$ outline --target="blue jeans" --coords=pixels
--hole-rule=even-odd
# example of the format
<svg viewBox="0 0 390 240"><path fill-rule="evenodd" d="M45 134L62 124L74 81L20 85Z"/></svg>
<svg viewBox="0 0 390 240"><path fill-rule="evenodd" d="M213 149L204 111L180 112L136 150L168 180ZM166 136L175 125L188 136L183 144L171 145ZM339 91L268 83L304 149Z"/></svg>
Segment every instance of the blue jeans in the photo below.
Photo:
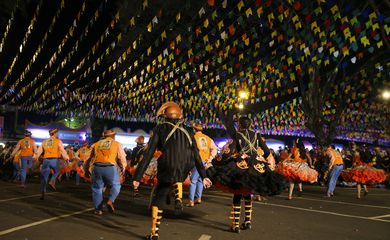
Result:
<svg viewBox="0 0 390 240"><path fill-rule="evenodd" d="M190 201L194 201L194 198L199 199L201 199L203 190L203 183L202 179L199 174L195 166L191 171L191 176L190 178L191 182L189 188L189 199Z"/></svg>
<svg viewBox="0 0 390 240"><path fill-rule="evenodd" d="M26 179L27 169L31 168L33 163L32 156L23 156L25 157L21 157L21 183L24 184L25 184Z"/></svg>
<svg viewBox="0 0 390 240"><path fill-rule="evenodd" d="M335 189L338 178L341 173L343 169L343 165L335 165L332 169L330 175L329 184L327 193L329 194L333 194L334 190Z"/></svg>
<svg viewBox="0 0 390 240"><path fill-rule="evenodd" d="M54 173L51 177L50 182L55 182L56 179L59 173L59 160L55 158L51 158L49 159L44 159L42 166L41 173L41 192L46 192L47 182L48 184L48 178L50 174L51 169L55 170L54 171Z"/></svg>
<svg viewBox="0 0 390 240"><path fill-rule="evenodd" d="M15 162L13 162L13 180L18 180L16 181L20 180L20 167L19 163Z"/></svg>
<svg viewBox="0 0 390 240"><path fill-rule="evenodd" d="M92 175L92 194L93 202L95 209L101 209L103 204L103 189L106 185L110 186L110 192L109 201L110 199L113 203L119 194L121 187L119 174L119 170L117 166L103 166L105 167L97 166L93 166Z"/></svg>

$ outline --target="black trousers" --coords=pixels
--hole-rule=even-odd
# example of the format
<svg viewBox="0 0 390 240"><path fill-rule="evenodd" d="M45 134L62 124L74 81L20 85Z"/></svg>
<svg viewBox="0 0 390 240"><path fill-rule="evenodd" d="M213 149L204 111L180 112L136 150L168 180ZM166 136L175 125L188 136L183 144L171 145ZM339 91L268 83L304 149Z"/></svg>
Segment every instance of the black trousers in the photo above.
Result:
<svg viewBox="0 0 390 240"><path fill-rule="evenodd" d="M152 198L152 206L156 206L160 209L162 209L165 204L170 197L171 187L172 187L172 183L163 183L158 182L156 186Z"/></svg>
<svg viewBox="0 0 390 240"><path fill-rule="evenodd" d="M250 201L251 200L251 196L250 194L246 195L240 194L234 194L233 199L233 205L240 205L241 203L241 201L242 199Z"/></svg>

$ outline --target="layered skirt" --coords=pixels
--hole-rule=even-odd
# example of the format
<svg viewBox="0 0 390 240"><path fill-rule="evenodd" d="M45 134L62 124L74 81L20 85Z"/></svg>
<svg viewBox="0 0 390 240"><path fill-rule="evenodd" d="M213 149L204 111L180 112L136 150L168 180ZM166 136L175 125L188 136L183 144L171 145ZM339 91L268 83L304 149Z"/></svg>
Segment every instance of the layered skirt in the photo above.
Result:
<svg viewBox="0 0 390 240"><path fill-rule="evenodd" d="M217 188L218 189L225 192L229 192L235 194L249 194L274 195L280 194L286 186L286 180L282 175L270 169L267 162L263 161L260 161L253 157L244 159L238 156L234 157L232 156L226 159L213 160L213 166L207 169L207 174Z"/></svg>
<svg viewBox="0 0 390 240"><path fill-rule="evenodd" d="M342 177L344 181L349 182L355 182L361 184L373 184L380 183L385 181L387 177L385 172L383 170L379 169L366 165L360 165L355 167L343 170L341 174Z"/></svg>
<svg viewBox="0 0 390 240"><path fill-rule="evenodd" d="M281 174L285 176L290 182L316 182L318 177L318 173L315 169L310 168L308 164L304 162L300 162L288 159L284 161L279 163L277 167L277 171Z"/></svg>

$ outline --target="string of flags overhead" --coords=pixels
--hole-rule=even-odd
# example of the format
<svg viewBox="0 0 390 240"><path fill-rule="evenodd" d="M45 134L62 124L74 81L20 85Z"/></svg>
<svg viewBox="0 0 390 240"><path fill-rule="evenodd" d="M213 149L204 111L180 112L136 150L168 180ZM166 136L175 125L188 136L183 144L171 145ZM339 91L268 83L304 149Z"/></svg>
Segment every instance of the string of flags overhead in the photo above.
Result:
<svg viewBox="0 0 390 240"><path fill-rule="evenodd" d="M156 3L145 0L139 3L137 10L128 14L126 8L114 10L109 26L102 26L105 30L90 45L84 56L74 63L75 56L100 17L112 4L105 0L91 16L89 24L81 31L83 16L90 6L84 2L57 49L44 66L32 79L25 79L33 64L39 60L39 54L45 50L46 40L61 17L61 13L71 2L63 0L54 15L52 21L34 55L22 72L14 74L13 69L17 61L16 55L0 85L5 87L10 75L19 74L16 81L7 89L1 89L4 96L1 100L19 104L23 110L68 115L94 117L127 121L140 121L153 122L156 110L166 101L177 101L185 110L188 119L200 119L212 127L222 127L217 115L219 109L225 110L239 101L238 90L248 89L246 105L259 104L291 96L301 92L300 81L313 67L323 69L332 67L342 71L353 69L359 64L388 49L390 37L390 16L359 1L343 3L332 0L305 1L297 0L273 1L213 0L190 2L188 6L172 7L173 3L165 3L158 7ZM267 134L310 134L305 125L304 113L299 110L300 100L295 98L289 102L260 114L258 125ZM366 92L357 96L351 91L365 83L357 84L348 76L343 80L351 97L351 108L361 108L369 96ZM389 61L378 58L377 70L362 78L366 82L379 82L388 77L378 69L382 66L388 66ZM40 15L41 0L23 40L20 52L27 51L24 47ZM3 42L12 27L13 14L0 45L4 49ZM352 113L347 111L344 120L353 121ZM344 126L340 126L340 132L348 132ZM325 114L332 113L333 109L325 109ZM68 44L73 44L71 48L64 48Z"/></svg>

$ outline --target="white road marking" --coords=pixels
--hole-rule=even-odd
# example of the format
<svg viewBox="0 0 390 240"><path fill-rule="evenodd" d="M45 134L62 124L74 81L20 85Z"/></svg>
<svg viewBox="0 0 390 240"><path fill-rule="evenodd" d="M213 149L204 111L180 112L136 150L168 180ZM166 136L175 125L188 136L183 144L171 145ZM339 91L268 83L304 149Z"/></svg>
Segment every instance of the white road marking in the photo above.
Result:
<svg viewBox="0 0 390 240"><path fill-rule="evenodd" d="M277 204L267 203L257 202L253 202L255 203L267 206L274 206L279 207L286 208L303 211L320 213L325 214L339 216L353 218L368 220L375 221L385 222L389 222L390 224L390 220L381 219L379 218L375 218L360 216L345 214L334 212L320 210L310 209L305 208L297 207L287 205ZM211 195L214 197L226 199L231 199L231 197L227 197L223 196Z"/></svg>
<svg viewBox="0 0 390 240"><path fill-rule="evenodd" d="M42 195L40 194L36 194L34 195L25 196L21 197L18 197L6 199L1 199L0 202L5 202L15 200L28 198L39 197ZM59 192L52 192L50 193L45 193L45 195L55 194Z"/></svg>
<svg viewBox="0 0 390 240"><path fill-rule="evenodd" d="M202 234L198 240L210 240L211 238L211 236L210 235Z"/></svg>
<svg viewBox="0 0 390 240"><path fill-rule="evenodd" d="M390 217L390 214L385 214L387 215L376 216L372 217L368 217L371 219L375 219L386 218Z"/></svg>
<svg viewBox="0 0 390 240"><path fill-rule="evenodd" d="M390 195L385 193L381 194L382 193L369 193L368 196L385 196L390 197Z"/></svg>
<svg viewBox="0 0 390 240"><path fill-rule="evenodd" d="M28 224L23 225L11 228L6 230L0 231L0 236L4 235L17 231L35 226L49 222L68 217L86 212L93 210L95 208L90 208L67 214L62 215L39 221Z"/></svg>
<svg viewBox="0 0 390 240"><path fill-rule="evenodd" d="M390 207L382 206L373 205L365 204L359 204L346 202L338 201L331 200L332 198L328 200L316 199L312 198L300 197L296 197L298 198L294 198L294 200L298 200L301 199L314 201L323 202L339 204L349 205L363 207L379 208L386 209L390 209ZM283 198L287 198L284 196L274 196L276 197Z"/></svg>

